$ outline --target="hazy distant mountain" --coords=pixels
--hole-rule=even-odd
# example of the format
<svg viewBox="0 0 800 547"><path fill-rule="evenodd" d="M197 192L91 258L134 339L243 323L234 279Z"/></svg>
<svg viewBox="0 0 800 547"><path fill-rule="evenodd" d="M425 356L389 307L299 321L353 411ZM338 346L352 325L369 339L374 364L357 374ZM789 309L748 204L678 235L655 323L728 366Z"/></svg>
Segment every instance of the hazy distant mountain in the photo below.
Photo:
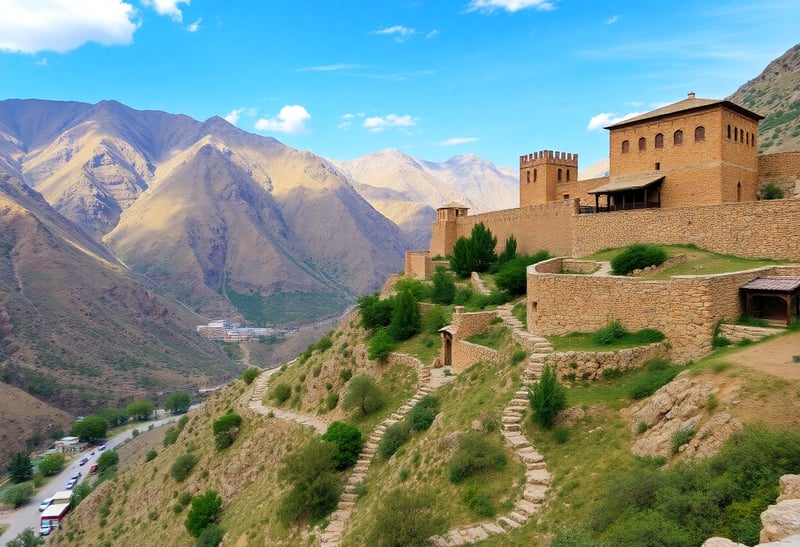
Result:
<svg viewBox="0 0 800 547"><path fill-rule="evenodd" d="M240 311L253 322L305 321L339 312L358 295L378 287L390 272L400 269L406 245L397 226L375 211L329 162L310 153L293 150L273 139L249 134L216 117L201 123L185 116L152 111L137 111L110 100L93 105L32 100L0 101L0 168L24 180L42 195L53 208L113 251L127 265L153 280L170 294L206 316L231 316Z"/></svg>
<svg viewBox="0 0 800 547"><path fill-rule="evenodd" d="M609 157L606 157L580 170L578 176L579 180L585 180L608 176L610 169Z"/></svg>
<svg viewBox="0 0 800 547"><path fill-rule="evenodd" d="M379 211L398 225L410 238L417 248L427 248L430 240L430 226L435 217L435 209L449 202L458 202L468 206L473 213L517 207L519 202L518 170L498 167L474 155L456 156L443 163L423 161L394 150L389 149L346 162L334 162L351 177L356 190Z"/></svg>
<svg viewBox="0 0 800 547"><path fill-rule="evenodd" d="M744 106L766 117L759 125L759 152L782 152L800 149L800 43L770 63L760 75L743 85L727 99Z"/></svg>

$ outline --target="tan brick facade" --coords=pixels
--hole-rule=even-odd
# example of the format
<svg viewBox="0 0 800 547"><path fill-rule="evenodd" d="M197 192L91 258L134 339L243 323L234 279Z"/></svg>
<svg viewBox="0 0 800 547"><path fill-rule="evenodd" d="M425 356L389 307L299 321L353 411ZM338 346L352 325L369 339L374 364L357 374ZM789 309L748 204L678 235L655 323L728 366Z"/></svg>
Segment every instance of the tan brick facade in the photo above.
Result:
<svg viewBox="0 0 800 547"><path fill-rule="evenodd" d="M484 331L497 316L496 311L464 313L462 308L457 308L449 326L442 330L442 361L445 366L450 366L454 373L459 373L478 362L499 362L500 358L496 350L466 341L470 336Z"/></svg>
<svg viewBox="0 0 800 547"><path fill-rule="evenodd" d="M762 187L769 183L776 183L784 192L786 198L795 198L800 197L800 151L788 152L769 154L763 154L758 157L759 187Z"/></svg>

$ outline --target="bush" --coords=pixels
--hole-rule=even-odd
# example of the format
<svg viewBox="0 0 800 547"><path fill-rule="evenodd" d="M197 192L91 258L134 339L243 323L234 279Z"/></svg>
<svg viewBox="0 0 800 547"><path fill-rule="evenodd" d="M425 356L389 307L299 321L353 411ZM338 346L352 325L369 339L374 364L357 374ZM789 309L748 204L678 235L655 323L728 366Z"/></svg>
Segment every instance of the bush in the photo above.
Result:
<svg viewBox="0 0 800 547"><path fill-rule="evenodd" d="M187 453L178 457L172 465L170 469L170 475L178 482L182 482L189 476L199 460L194 454Z"/></svg>
<svg viewBox="0 0 800 547"><path fill-rule="evenodd" d="M164 403L164 409L169 411L175 414L186 413L189 409L191 405L191 399L189 394L184 392L177 392L169 394Z"/></svg>
<svg viewBox="0 0 800 547"><path fill-rule="evenodd" d="M107 450L100 455L97 460L97 470L98 474L102 474L105 470L115 470L117 465L119 461L119 453L115 450Z"/></svg>
<svg viewBox="0 0 800 547"><path fill-rule="evenodd" d="M781 187L774 182L770 182L763 186L760 191L760 195L761 199L766 200L784 199L784 192Z"/></svg>
<svg viewBox="0 0 800 547"><path fill-rule="evenodd" d="M365 375L360 375L351 379L348 385L348 390L345 396L341 407L346 411L357 406L363 415L367 415L379 409L383 406L383 395L371 376Z"/></svg>
<svg viewBox="0 0 800 547"><path fill-rule="evenodd" d="M592 336L592 342L597 345L604 346L611 345L627 336L627 332L618 320L614 320L605 327L598 329Z"/></svg>
<svg viewBox="0 0 800 547"><path fill-rule="evenodd" d="M410 433L410 427L408 423L404 421L390 425L386 430L382 439L378 447L378 451L384 459L388 459L408 440Z"/></svg>
<svg viewBox="0 0 800 547"><path fill-rule="evenodd" d="M34 493L34 485L30 482L22 482L8 487L4 490L2 499L4 503L16 509L27 503L32 497Z"/></svg>
<svg viewBox="0 0 800 547"><path fill-rule="evenodd" d="M64 468L66 461L66 457L61 453L56 452L47 454L38 462L37 470L45 476L51 476L56 474Z"/></svg>
<svg viewBox="0 0 800 547"><path fill-rule="evenodd" d="M288 400L291 396L291 386L285 383L277 383L272 389L270 393L270 398L274 400L279 404L281 404Z"/></svg>
<svg viewBox="0 0 800 547"><path fill-rule="evenodd" d="M212 428L214 436L215 444L217 450L222 450L230 446L234 442L238 435L242 424L242 420L241 416L235 413L229 412L213 422Z"/></svg>
<svg viewBox="0 0 800 547"><path fill-rule="evenodd" d="M439 334L438 330L450 324L451 314L445 307L435 305L425 312L422 318L422 330L428 334L437 335Z"/></svg>
<svg viewBox="0 0 800 547"><path fill-rule="evenodd" d="M454 280L444 267L437 266L432 278L431 300L434 304L451 305L455 297L456 291Z"/></svg>
<svg viewBox="0 0 800 547"><path fill-rule="evenodd" d="M156 458L158 454L156 450L150 450L146 453L145 458L145 462L147 462L151 461Z"/></svg>
<svg viewBox="0 0 800 547"><path fill-rule="evenodd" d="M672 436L671 441L671 450L673 455L677 454L680 448L681 447L686 444L694 437L695 433L694 428L681 428L676 431Z"/></svg>
<svg viewBox="0 0 800 547"><path fill-rule="evenodd" d="M359 297L357 301L361 319L361 324L364 328L374 331L377 329L388 326L391 320L393 305L393 299L381 300L377 292L372 295Z"/></svg>
<svg viewBox="0 0 800 547"><path fill-rule="evenodd" d="M530 404L533 411L532 417L534 421L543 427L547 428L551 428L557 415L561 410L566 409L566 389L559 383L554 369L546 365L538 382L535 382L529 395Z"/></svg>
<svg viewBox="0 0 800 547"><path fill-rule="evenodd" d="M535 255L529 256L525 255L521 255L511 259L501 266L494 279L498 288L513 295L518 295L525 294L527 289L527 267L550 257L548 251L539 251Z"/></svg>
<svg viewBox="0 0 800 547"><path fill-rule="evenodd" d="M567 427L562 425L557 427L553 431L553 438L557 443L562 444L568 441L570 435L570 431Z"/></svg>
<svg viewBox="0 0 800 547"><path fill-rule="evenodd" d="M405 277L400 279L395 283L394 288L396 293L405 292L410 292L416 301L420 301L424 299L428 291L428 286L423 281L409 277Z"/></svg>
<svg viewBox="0 0 800 547"><path fill-rule="evenodd" d="M467 489L462 496L462 501L481 518L493 518L496 514L496 510L489 496L478 488L474 486Z"/></svg>
<svg viewBox="0 0 800 547"><path fill-rule="evenodd" d="M395 344L393 339L385 328L380 328L369 338L368 345L368 358L372 360L385 360L392 351L394 350Z"/></svg>
<svg viewBox="0 0 800 547"><path fill-rule="evenodd" d="M285 458L284 465L278 472L279 481L290 484L290 490L280 499L276 516L285 524L304 521L309 518L313 521L318 521L334 509L338 500L341 490L340 480L336 473L336 455L338 450L335 444L319 439L315 439L297 449Z"/></svg>
<svg viewBox="0 0 800 547"><path fill-rule="evenodd" d="M332 410L338 405L339 399L339 392L330 391L326 397L326 406L328 410Z"/></svg>
<svg viewBox="0 0 800 547"><path fill-rule="evenodd" d="M356 462L363 443L361 432L356 426L339 421L335 421L328 426L327 431L321 436L322 440L334 443L338 447L338 452L335 457L336 465L336 470L343 470L353 466Z"/></svg>
<svg viewBox="0 0 800 547"><path fill-rule="evenodd" d="M225 532L220 526L212 523L203 529L198 538L196 545L196 547L216 547L223 539Z"/></svg>
<svg viewBox="0 0 800 547"><path fill-rule="evenodd" d="M103 418L99 416L87 416L82 420L75 423L72 428L72 434L78 437L81 441L93 444L105 438L108 430L108 422Z"/></svg>
<svg viewBox="0 0 800 547"><path fill-rule="evenodd" d="M140 399L129 403L126 407L126 412L131 418L142 421L147 420L153 413L155 409L155 405L152 401L145 399Z"/></svg>
<svg viewBox="0 0 800 547"><path fill-rule="evenodd" d="M92 491L92 487L87 479L82 482L73 488L70 498L71 509L74 510Z"/></svg>
<svg viewBox="0 0 800 547"><path fill-rule="evenodd" d="M246 385L250 385L260 374L261 370L255 367L251 367L246 370L242 373L242 378Z"/></svg>
<svg viewBox="0 0 800 547"><path fill-rule="evenodd" d="M506 466L506 457L502 447L484 434L476 431L471 431L464 434L459 442L459 446L449 463L448 467L450 482L458 483L475 474L487 470L500 470Z"/></svg>
<svg viewBox="0 0 800 547"><path fill-rule="evenodd" d="M618 255L611 260L612 272L615 275L625 275L637 269L642 269L649 266L656 266L660 265L667 259L667 255L665 251L657 246L640 244L634 244Z"/></svg>
<svg viewBox="0 0 800 547"><path fill-rule="evenodd" d="M353 373L352 369L348 368L347 368L340 370L339 376L342 381L347 382L352 378Z"/></svg>
<svg viewBox="0 0 800 547"><path fill-rule="evenodd" d="M222 498L214 491L208 490L205 494L192 497L191 508L187 516L185 523L188 532L195 537L199 537L205 529L218 520L222 510Z"/></svg>
<svg viewBox="0 0 800 547"><path fill-rule="evenodd" d="M163 440L163 446L166 447L171 445L175 443L180 433L188 422L188 417L183 415L178 421L176 426L169 427L166 431Z"/></svg>
<svg viewBox="0 0 800 547"><path fill-rule="evenodd" d="M387 494L376 512L375 525L370 536L369 544L379 547L421 547L430 545L429 537L442 533L446 530L446 520L436 503L434 495L428 491L416 492L408 492L402 489L398 489Z"/></svg>
<svg viewBox="0 0 800 547"><path fill-rule="evenodd" d="M425 431L431 426L439 409L439 399L431 395L426 395L411 409L406 418L410 428L416 431Z"/></svg>
<svg viewBox="0 0 800 547"><path fill-rule="evenodd" d="M6 547L37 547L45 543L45 537L37 537L33 529L29 527L25 529L14 538L6 543Z"/></svg>
<svg viewBox="0 0 800 547"><path fill-rule="evenodd" d="M527 356L527 351L523 349L519 349L514 351L511 357L511 364L517 364L524 360Z"/></svg>

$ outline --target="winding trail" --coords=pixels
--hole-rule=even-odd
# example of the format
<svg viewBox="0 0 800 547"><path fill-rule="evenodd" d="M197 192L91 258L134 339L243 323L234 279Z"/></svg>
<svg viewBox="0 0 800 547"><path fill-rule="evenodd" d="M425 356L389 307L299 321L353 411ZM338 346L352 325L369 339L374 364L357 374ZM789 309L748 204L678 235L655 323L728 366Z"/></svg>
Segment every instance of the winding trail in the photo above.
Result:
<svg viewBox="0 0 800 547"><path fill-rule="evenodd" d="M264 415L273 415L278 418L293 421L314 428L320 435L326 431L329 424L325 421L310 415L295 413L281 409L263 405L263 400L269 380L280 369L279 367L264 371L259 375L255 381L255 387L252 393L249 408L255 412Z"/></svg>

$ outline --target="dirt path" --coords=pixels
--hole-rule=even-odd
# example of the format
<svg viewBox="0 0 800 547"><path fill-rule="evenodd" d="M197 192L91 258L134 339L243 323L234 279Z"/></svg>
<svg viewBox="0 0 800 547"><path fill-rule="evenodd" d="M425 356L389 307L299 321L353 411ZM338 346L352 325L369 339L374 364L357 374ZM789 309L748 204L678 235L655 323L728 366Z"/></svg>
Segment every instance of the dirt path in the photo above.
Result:
<svg viewBox="0 0 800 547"><path fill-rule="evenodd" d="M725 361L750 367L787 380L800 380L800 362L794 362L793 356L800 355L800 332L796 332L777 337L725 357Z"/></svg>

